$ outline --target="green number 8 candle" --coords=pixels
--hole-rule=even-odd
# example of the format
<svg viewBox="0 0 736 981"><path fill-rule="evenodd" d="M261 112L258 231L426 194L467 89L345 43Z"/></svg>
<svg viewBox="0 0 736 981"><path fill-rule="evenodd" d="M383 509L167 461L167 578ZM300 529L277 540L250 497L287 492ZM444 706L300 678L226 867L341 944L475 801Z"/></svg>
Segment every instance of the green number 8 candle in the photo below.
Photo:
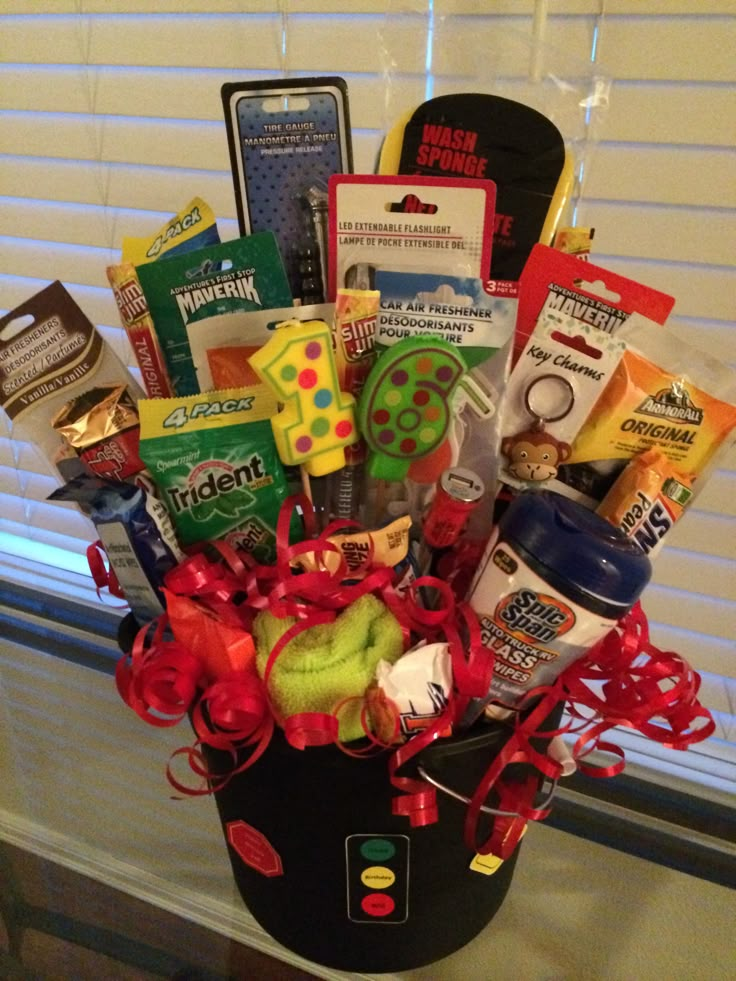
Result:
<svg viewBox="0 0 736 981"><path fill-rule="evenodd" d="M322 321L290 322L278 328L266 344L249 359L251 366L285 406L270 420L278 452L283 464L302 465L308 474L317 478L345 467L344 447L357 441L358 433L355 422L353 396L340 390L333 353L330 327Z"/></svg>
<svg viewBox="0 0 736 981"><path fill-rule="evenodd" d="M450 401L455 388L468 368L454 347L440 338L426 336L406 338L385 351L377 360L367 379L360 399L359 420L361 432L369 448L368 471L377 480L398 481L405 479L412 462L434 452L446 438L450 422Z"/></svg>

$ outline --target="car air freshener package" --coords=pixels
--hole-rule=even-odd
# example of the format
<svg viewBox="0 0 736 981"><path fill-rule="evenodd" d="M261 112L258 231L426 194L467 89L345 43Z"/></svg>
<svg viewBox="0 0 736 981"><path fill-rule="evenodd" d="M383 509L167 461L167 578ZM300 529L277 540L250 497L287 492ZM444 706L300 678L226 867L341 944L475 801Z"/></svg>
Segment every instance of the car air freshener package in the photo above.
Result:
<svg viewBox="0 0 736 981"><path fill-rule="evenodd" d="M573 190L573 162L558 128L540 112L521 103L492 94L474 92L442 95L425 102L396 121L386 136L379 158L379 173L471 178L492 180L496 185L496 207L490 275L494 279L517 281L533 245L540 241L551 244L555 229Z"/></svg>
<svg viewBox="0 0 736 981"><path fill-rule="evenodd" d="M95 387L124 385L134 400L142 396L143 392L107 343L60 282L55 281L0 319L0 404L14 424L14 437L36 444L50 462L57 456L60 439L50 423L70 400Z"/></svg>
<svg viewBox="0 0 736 981"><path fill-rule="evenodd" d="M118 385L90 389L70 400L57 414L51 422L52 426L78 454L89 470L102 478L121 481L140 472L145 467L138 455L140 430L137 408L126 385Z"/></svg>
<svg viewBox="0 0 736 981"><path fill-rule="evenodd" d="M494 182L454 178L343 175L330 178L329 201L330 296L339 288L374 289L376 269L432 272L469 277L487 278L490 265L492 232L495 202Z"/></svg>
<svg viewBox="0 0 736 981"><path fill-rule="evenodd" d="M178 546L166 508L162 503L139 487L115 481L104 481L90 475L81 475L49 495L51 501L73 501L81 505L94 523L112 569L137 621L142 625L159 616L164 610L161 589L165 575L184 558Z"/></svg>
<svg viewBox="0 0 736 981"><path fill-rule="evenodd" d="M500 474L502 482L518 488L538 487L555 479L559 467L570 458L572 442L610 379L624 352L625 344L621 339L575 319L548 309L541 317L510 377L504 400L502 452L505 461Z"/></svg>
<svg viewBox="0 0 736 981"><path fill-rule="evenodd" d="M177 396L196 394L199 390L195 369L187 337L187 325L194 322L204 322L218 315L290 306L292 299L281 256L273 232L264 232L155 263L137 266L136 271L145 295L165 360L173 390Z"/></svg>
<svg viewBox="0 0 736 981"><path fill-rule="evenodd" d="M196 372L199 390L203 392L259 383L258 378L247 360L268 341L279 323L294 320L323 320L331 323L334 312L334 304L315 304L258 310L249 313L243 312L230 313L209 317L203 321L190 321L186 326L187 337Z"/></svg>
<svg viewBox="0 0 736 981"><path fill-rule="evenodd" d="M656 448L681 472L691 474L696 481L717 454L736 437L736 371L639 315L633 315L617 334L627 345L626 352L576 438L568 461L560 473L560 480L594 504L600 502L629 460L645 450Z"/></svg>
<svg viewBox="0 0 736 981"><path fill-rule="evenodd" d="M506 284L499 295L494 294L495 282L488 283L476 278L453 277L448 275L378 271L375 281L381 297L375 344L379 352L407 338L439 337L457 349L468 369L453 391L450 408L449 452L433 454L411 466L408 475L411 480L428 486L423 498L434 493L434 488L448 467L459 465L474 470L484 486L484 499L471 518L471 526L479 530L490 521L498 474L498 458L501 436L501 400L508 378L517 307L514 284ZM420 512L427 502L424 498L419 505Z"/></svg>
<svg viewBox="0 0 736 981"><path fill-rule="evenodd" d="M652 288L587 262L583 265L577 256L543 245L536 245L532 250L519 282L519 306L515 345L515 361L521 353L542 313L553 310L614 335L633 312L637 312L660 324L665 323L674 306L674 298Z"/></svg>
<svg viewBox="0 0 736 981"><path fill-rule="evenodd" d="M266 385L246 388L167 400L142 400L139 405L141 420L140 454L167 505L181 545L185 547L216 539L223 539L233 547L249 552L260 562L270 562L274 559L276 524L280 505L288 495L288 487L272 435L270 419L278 407Z"/></svg>
<svg viewBox="0 0 736 981"><path fill-rule="evenodd" d="M264 230L274 231L286 265L293 295L308 304L327 300L324 290L327 254L327 185L330 175L352 172L352 154L346 82L339 76L226 83L222 88L222 99L227 130L239 225L241 236Z"/></svg>

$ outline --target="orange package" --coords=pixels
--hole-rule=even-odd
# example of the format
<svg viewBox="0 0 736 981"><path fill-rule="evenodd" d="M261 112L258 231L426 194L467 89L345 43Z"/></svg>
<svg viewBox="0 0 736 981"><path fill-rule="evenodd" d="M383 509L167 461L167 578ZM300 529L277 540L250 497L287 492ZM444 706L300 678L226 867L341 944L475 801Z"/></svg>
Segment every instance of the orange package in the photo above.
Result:
<svg viewBox="0 0 736 981"><path fill-rule="evenodd" d="M244 387L260 384L260 379L249 363L249 358L259 350L259 345L254 346L227 346L209 349L206 352L214 390L220 390Z"/></svg>
<svg viewBox="0 0 736 981"><path fill-rule="evenodd" d="M251 634L241 626L234 614L231 622L226 622L218 614L188 597L175 594L163 588L169 624L177 642L196 655L204 662L209 683L221 679L234 672L255 671L255 647Z"/></svg>
<svg viewBox="0 0 736 981"><path fill-rule="evenodd" d="M679 473L698 479L736 436L736 372L731 367L634 313L615 336L625 342L627 349L603 392L574 440L570 455L559 475L565 483L584 493L593 500L592 507L601 501L630 459L650 449L659 450Z"/></svg>
<svg viewBox="0 0 736 981"><path fill-rule="evenodd" d="M651 449L637 456L627 465L597 509L597 513L617 527L638 544L651 559L660 551L665 537L682 514L692 497L693 475L680 473L660 450Z"/></svg>

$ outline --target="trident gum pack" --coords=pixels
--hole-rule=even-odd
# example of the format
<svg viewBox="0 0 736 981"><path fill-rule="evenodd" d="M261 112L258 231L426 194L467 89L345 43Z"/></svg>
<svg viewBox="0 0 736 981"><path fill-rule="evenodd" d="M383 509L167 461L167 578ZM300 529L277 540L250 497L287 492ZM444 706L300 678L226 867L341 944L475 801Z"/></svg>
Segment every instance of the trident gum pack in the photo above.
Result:
<svg viewBox="0 0 736 981"><path fill-rule="evenodd" d="M288 494L288 487L272 435L270 419L278 407L267 387L261 385L182 398L159 400L142 400L139 404L141 423L140 454L167 506L181 544L185 547L215 539L223 539L233 547L251 553L260 562L271 562L275 555L275 532L280 505Z"/></svg>

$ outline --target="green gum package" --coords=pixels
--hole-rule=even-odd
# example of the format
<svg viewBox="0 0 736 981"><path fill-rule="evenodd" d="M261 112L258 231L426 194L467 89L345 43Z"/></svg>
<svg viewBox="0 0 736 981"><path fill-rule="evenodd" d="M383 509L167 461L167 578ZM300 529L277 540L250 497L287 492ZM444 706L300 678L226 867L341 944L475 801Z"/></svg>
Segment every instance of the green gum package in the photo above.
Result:
<svg viewBox="0 0 736 981"><path fill-rule="evenodd" d="M139 401L141 427L140 453L166 503L182 547L222 538L234 548L249 552L258 562L269 563L275 559L276 527L280 506L288 495L289 489L273 438L270 419L278 408L273 396L264 385L179 398Z"/></svg>

